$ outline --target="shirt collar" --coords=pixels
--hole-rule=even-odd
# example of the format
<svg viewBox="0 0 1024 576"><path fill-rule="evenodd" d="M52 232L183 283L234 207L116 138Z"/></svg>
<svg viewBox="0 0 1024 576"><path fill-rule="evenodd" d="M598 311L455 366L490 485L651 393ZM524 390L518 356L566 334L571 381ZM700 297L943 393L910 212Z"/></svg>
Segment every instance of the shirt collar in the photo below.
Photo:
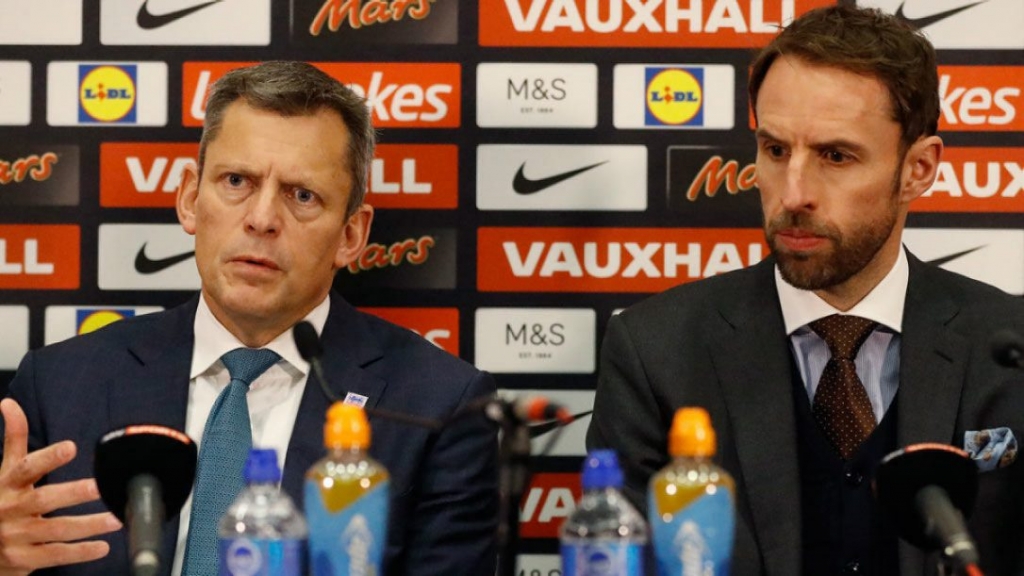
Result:
<svg viewBox="0 0 1024 576"><path fill-rule="evenodd" d="M224 354L234 349L245 346L218 321L206 303L205 295L200 295L194 323L194 346L189 379L194 379L212 368ZM305 375L309 373L309 363L302 359L295 345L291 330L286 330L261 348L269 349L277 353L280 357ZM330 308L330 297L329 295L304 318L315 328L318 335L322 333Z"/></svg>
<svg viewBox="0 0 1024 576"><path fill-rule="evenodd" d="M787 335L791 335L802 327L816 320L834 314L846 314L859 316L879 323L897 333L901 333L903 312L909 276L909 265L905 252L901 247L897 260L889 272L864 298L848 311L840 312L811 291L796 288L785 281L782 277L777 264L775 268L775 280Z"/></svg>

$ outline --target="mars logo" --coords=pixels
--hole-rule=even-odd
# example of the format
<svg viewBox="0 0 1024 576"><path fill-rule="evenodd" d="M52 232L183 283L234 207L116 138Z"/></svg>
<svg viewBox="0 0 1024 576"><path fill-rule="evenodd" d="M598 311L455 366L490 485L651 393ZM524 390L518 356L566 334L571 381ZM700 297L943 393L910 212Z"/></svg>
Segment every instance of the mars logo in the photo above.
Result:
<svg viewBox="0 0 1024 576"><path fill-rule="evenodd" d="M429 251L435 244L434 238L427 235L416 238L409 238L386 245L376 243L369 243L358 258L347 266L348 271L353 274L378 268L402 265L403 261L413 265L423 264L429 257Z"/></svg>
<svg viewBox="0 0 1024 576"><path fill-rule="evenodd" d="M309 33L317 37L322 31L325 24L331 32L337 32L343 23L347 23L350 28L356 29L377 24L403 20L406 16L414 20L422 20L429 17L434 0L326 0L310 26Z"/></svg>
<svg viewBox="0 0 1024 576"><path fill-rule="evenodd" d="M756 173L755 154L751 147L670 146L667 155L668 161L667 196L669 209L691 217L684 223L692 225L704 222L726 225L760 226L762 218L758 193L756 189Z"/></svg>
<svg viewBox="0 0 1024 576"><path fill-rule="evenodd" d="M0 159L0 186L23 182L28 178L40 182L49 179L53 172L53 165L59 161L56 153L47 151L41 154L34 154L11 161Z"/></svg>
<svg viewBox="0 0 1024 576"><path fill-rule="evenodd" d="M703 124L702 104L703 100L703 68L648 68L646 72L647 88L646 115L645 124L656 126L667 125L676 126L691 124L699 126Z"/></svg>
<svg viewBox="0 0 1024 576"><path fill-rule="evenodd" d="M369 243L357 258L346 266L336 277L334 285L343 294L353 294L363 290L382 288L423 289L451 289L455 287L457 233L454 228L423 228L403 227L403 232L398 232L395 226L382 225L374 228ZM389 239L379 235L392 235ZM396 240L393 235L402 234Z"/></svg>
<svg viewBox="0 0 1024 576"><path fill-rule="evenodd" d="M79 65L79 121L94 123L134 123L136 119L136 90L137 70L135 65Z"/></svg>

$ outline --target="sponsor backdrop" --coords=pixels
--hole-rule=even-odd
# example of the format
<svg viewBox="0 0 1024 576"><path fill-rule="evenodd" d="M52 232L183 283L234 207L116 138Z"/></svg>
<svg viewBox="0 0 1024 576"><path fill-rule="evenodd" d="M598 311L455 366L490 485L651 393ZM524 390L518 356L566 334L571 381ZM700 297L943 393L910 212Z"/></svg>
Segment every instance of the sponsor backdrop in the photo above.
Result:
<svg viewBox="0 0 1024 576"><path fill-rule="evenodd" d="M554 536L579 493L578 473L595 387L599 343L609 316L653 292L755 263L768 253L760 228L746 73L752 53L793 17L835 0L273 0L0 0L0 40L0 324L0 391L25 352L125 318L175 306L199 288L191 238L179 229L171 206L183 168L195 159L208 86L240 64L278 58L309 60L365 96L383 136L370 176L368 201L378 208L370 245L358 260L337 275L336 287L354 304L418 332L436 345L496 374L504 394L544 393L569 406L578 419L560 434L544 424L533 430L537 472L522 503L523 575L558 575ZM1024 4L1020 0L861 0L921 26L940 50L941 130L948 146L935 186L914 207L905 241L921 257L1020 295L1024 292Z"/></svg>

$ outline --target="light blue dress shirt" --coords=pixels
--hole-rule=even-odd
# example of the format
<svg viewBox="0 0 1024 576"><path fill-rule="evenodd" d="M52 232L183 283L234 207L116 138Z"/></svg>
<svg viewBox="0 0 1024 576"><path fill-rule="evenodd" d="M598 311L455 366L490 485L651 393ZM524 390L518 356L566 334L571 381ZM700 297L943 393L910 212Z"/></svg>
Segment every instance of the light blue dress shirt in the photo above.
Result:
<svg viewBox="0 0 1024 576"><path fill-rule="evenodd" d="M857 373L863 384L871 403L876 422L880 421L890 406L898 390L899 384L901 325L910 267L903 249L891 270L876 287L850 310L841 313L812 292L796 288L785 282L776 267L776 283L785 324L795 362L812 405L820 377L831 355L826 342L810 329L808 323L833 314L849 314L869 319L879 324L859 350L855 359Z"/></svg>

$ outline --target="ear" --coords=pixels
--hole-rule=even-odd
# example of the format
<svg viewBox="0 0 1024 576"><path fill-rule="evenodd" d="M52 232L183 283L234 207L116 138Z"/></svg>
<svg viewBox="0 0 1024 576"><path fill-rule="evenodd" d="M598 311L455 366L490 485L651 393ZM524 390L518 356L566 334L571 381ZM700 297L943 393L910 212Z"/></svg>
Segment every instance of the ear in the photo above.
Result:
<svg viewBox="0 0 1024 576"><path fill-rule="evenodd" d="M199 184L199 176L196 164L189 164L182 173L182 178L177 191L176 202L176 210L179 221L183 229L190 235L194 235L196 230L196 207Z"/></svg>
<svg viewBox="0 0 1024 576"><path fill-rule="evenodd" d="M341 241L335 255L334 262L335 269L341 269L356 259L361 254L367 243L374 212L372 207L367 204L361 204L347 220L343 229Z"/></svg>
<svg viewBox="0 0 1024 576"><path fill-rule="evenodd" d="M900 191L900 198L902 202L909 202L924 193L931 187L935 180L943 149L943 143L940 137L934 135L921 138L909 147L902 168L902 185Z"/></svg>

